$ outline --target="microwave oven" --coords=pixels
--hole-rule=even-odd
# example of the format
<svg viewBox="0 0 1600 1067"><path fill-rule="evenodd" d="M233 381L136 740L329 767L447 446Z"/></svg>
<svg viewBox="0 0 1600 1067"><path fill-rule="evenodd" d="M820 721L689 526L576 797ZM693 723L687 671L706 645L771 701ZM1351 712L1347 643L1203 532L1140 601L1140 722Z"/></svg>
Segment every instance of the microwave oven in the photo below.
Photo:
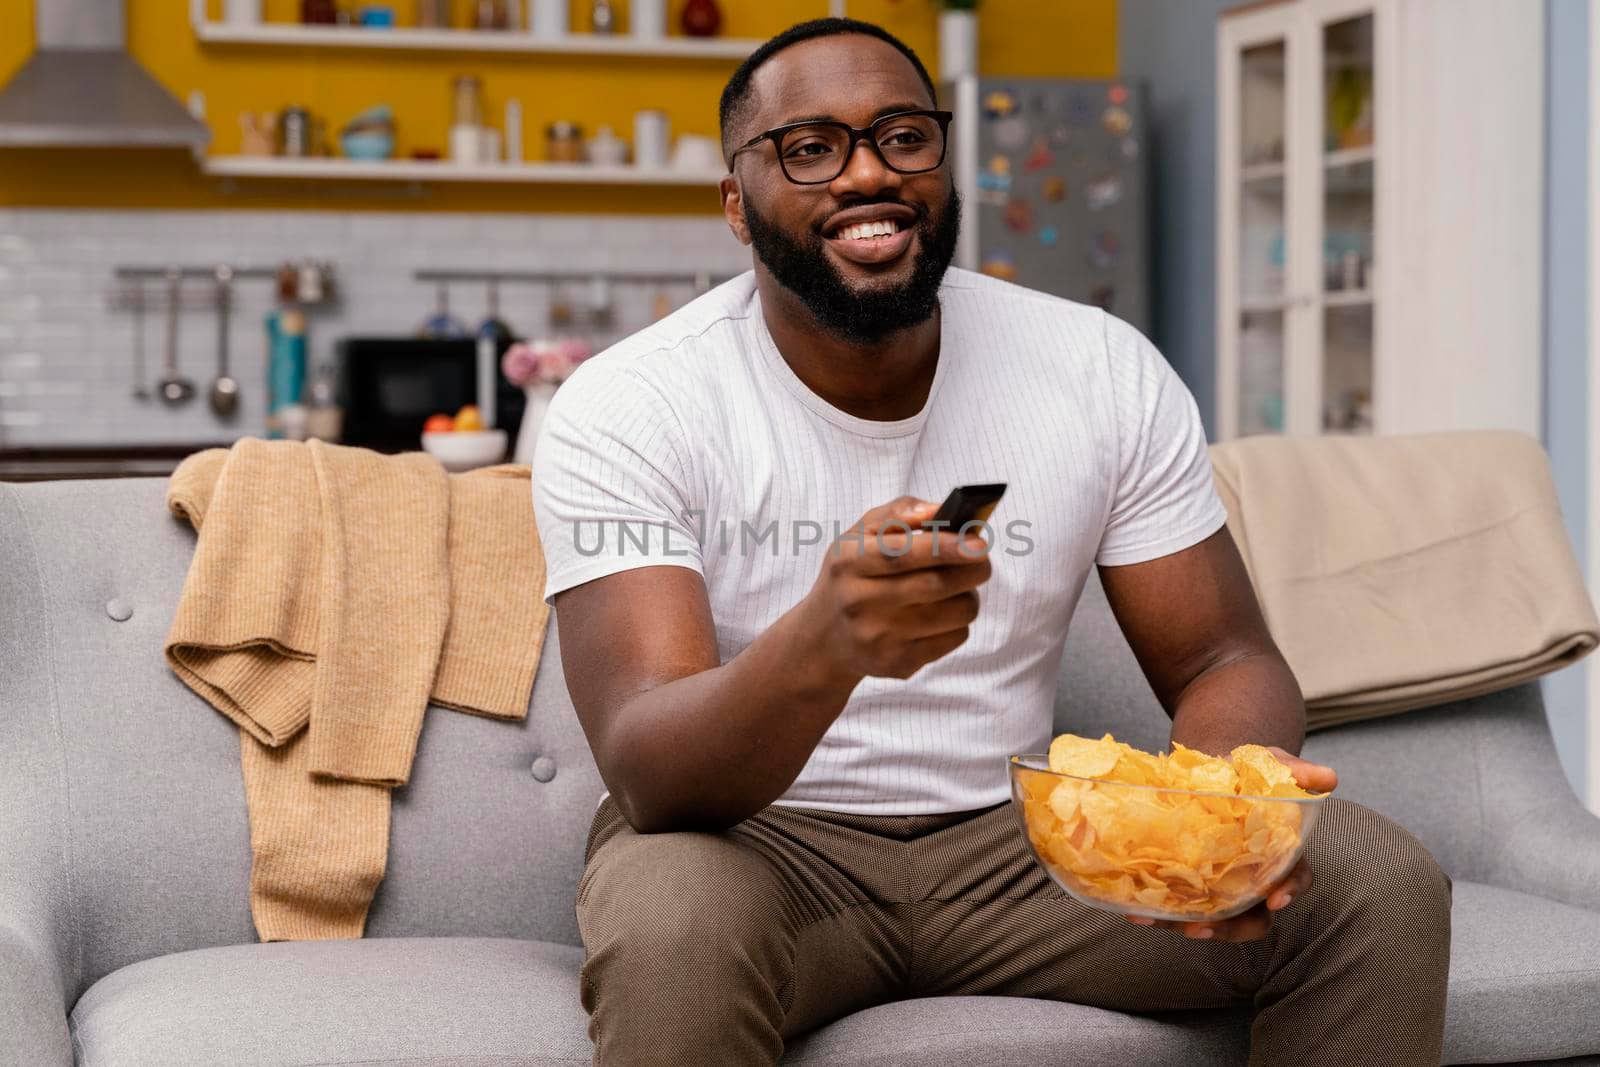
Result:
<svg viewBox="0 0 1600 1067"><path fill-rule="evenodd" d="M477 386L477 340L473 338L352 337L339 341L340 393L345 412L340 443L390 453L419 450L423 423L431 414L455 414L464 404L482 405ZM502 339L496 349L496 427L507 431L508 442L515 442L526 403L525 393L505 379L499 371L500 357L512 342Z"/></svg>

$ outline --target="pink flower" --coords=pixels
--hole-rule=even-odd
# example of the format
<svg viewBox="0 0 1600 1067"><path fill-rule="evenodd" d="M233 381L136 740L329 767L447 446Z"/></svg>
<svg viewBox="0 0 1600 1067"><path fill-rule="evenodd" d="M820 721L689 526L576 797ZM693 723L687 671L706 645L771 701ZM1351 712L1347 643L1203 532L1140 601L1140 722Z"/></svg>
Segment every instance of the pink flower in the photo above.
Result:
<svg viewBox="0 0 1600 1067"><path fill-rule="evenodd" d="M533 381L539 370L539 355L532 346L525 342L516 342L507 349L502 358L501 369L507 380L519 387L524 387Z"/></svg>
<svg viewBox="0 0 1600 1067"><path fill-rule="evenodd" d="M510 347L502 358L502 369L508 381L520 387L525 387L535 382L558 384L565 381L581 362L593 354L586 342L574 338L540 339L529 342L518 342Z"/></svg>

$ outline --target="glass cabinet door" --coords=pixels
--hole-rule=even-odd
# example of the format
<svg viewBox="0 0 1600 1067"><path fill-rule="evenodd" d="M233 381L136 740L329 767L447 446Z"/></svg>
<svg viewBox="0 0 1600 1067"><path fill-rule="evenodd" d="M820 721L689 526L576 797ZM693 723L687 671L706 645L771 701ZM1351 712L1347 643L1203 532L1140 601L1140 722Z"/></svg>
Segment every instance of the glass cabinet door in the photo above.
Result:
<svg viewBox="0 0 1600 1067"><path fill-rule="evenodd" d="M1288 307L1287 172L1288 41L1281 39L1253 45L1239 53L1239 163L1237 266L1239 302L1237 432L1241 435L1283 432L1285 415L1286 320Z"/></svg>
<svg viewBox="0 0 1600 1067"><path fill-rule="evenodd" d="M1320 200L1321 246L1321 307L1320 428L1327 433L1371 433L1373 408L1374 292L1375 175L1379 162L1375 156L1374 16L1371 11L1322 23L1318 30L1322 74L1320 90L1322 194Z"/></svg>

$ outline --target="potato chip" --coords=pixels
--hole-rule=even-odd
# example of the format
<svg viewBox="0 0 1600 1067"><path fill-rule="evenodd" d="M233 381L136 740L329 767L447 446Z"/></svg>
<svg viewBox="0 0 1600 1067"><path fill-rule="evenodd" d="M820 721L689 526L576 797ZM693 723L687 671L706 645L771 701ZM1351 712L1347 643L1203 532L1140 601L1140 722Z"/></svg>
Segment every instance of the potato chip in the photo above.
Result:
<svg viewBox="0 0 1600 1067"><path fill-rule="evenodd" d="M1116 765L1121 755L1121 748L1109 733L1097 741L1068 734L1061 735L1052 742L1049 753L1050 768L1052 772L1080 777L1098 778L1110 772Z"/></svg>
<svg viewBox="0 0 1600 1067"><path fill-rule="evenodd" d="M1287 873L1317 812L1289 801L1316 796L1298 787L1290 770L1261 745L1239 745L1226 760L1174 743L1170 754L1149 754L1105 735L1095 740L1064 733L1050 744L1050 774L1018 764L1014 771L1015 793L1031 846L1049 871L1077 895L1115 910L1171 917L1200 918L1232 915L1254 904Z"/></svg>

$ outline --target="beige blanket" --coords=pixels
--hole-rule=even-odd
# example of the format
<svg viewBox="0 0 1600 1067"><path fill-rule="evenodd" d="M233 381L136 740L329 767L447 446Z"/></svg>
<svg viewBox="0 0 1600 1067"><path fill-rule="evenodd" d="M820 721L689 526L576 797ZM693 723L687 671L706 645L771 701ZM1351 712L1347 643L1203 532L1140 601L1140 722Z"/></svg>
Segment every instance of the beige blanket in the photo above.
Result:
<svg viewBox="0 0 1600 1067"><path fill-rule="evenodd" d="M1228 526L1244 558L1273 636L1301 685L1313 729L1487 693L1564 667L1596 648L1600 627L1570 546L1545 455L1536 440L1514 432L1480 431L1390 437L1250 438L1211 447L1216 485L1229 514Z"/></svg>
<svg viewBox="0 0 1600 1067"><path fill-rule="evenodd" d="M544 567L533 519L528 467L505 465L452 476L424 453L387 456L361 448L249 438L186 458L170 478L166 505L198 531L196 547L163 652L179 678L240 727L242 768L253 850L250 905L261 941L360 937L387 858L390 789L407 782L427 704L504 719L525 718L549 613L542 599Z"/></svg>

